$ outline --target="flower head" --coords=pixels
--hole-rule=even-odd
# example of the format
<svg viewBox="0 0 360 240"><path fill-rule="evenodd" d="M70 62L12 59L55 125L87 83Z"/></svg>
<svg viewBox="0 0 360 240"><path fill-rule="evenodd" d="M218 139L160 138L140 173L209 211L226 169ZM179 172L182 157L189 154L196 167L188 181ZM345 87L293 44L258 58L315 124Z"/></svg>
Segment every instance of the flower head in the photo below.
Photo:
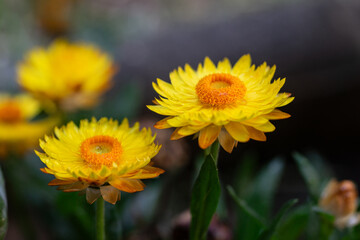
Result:
<svg viewBox="0 0 360 240"><path fill-rule="evenodd" d="M8 151L13 152L20 153L28 149L33 147L36 143L39 137L43 136L44 134L58 122L58 118L47 118L35 121L34 119L41 111L40 103L35 99L30 96L25 94L11 95L4 93L0 93L0 155L7 155Z"/></svg>
<svg viewBox="0 0 360 240"><path fill-rule="evenodd" d="M88 44L71 44L63 40L56 40L48 49L40 48L36 48L27 53L25 60L18 65L17 74L18 72L18 81L21 86L41 99L54 101L62 108L66 110L71 110L79 108L87 108L96 104L100 95L111 86L110 81L115 72L115 68L112 60L110 56L103 52L95 46Z"/></svg>
<svg viewBox="0 0 360 240"><path fill-rule="evenodd" d="M65 192L85 191L88 203L93 203L98 197L102 196L104 200L114 204L120 199L120 191L131 192L142 191L145 185L142 183L141 179L153 178L165 172L161 169L151 166L151 158L155 156L161 147L154 143L155 138L152 134L150 129L143 129L139 130L139 125L137 122L133 127L129 127L128 120L124 119L120 125L115 121L111 119L103 118L98 121L94 118L90 121L86 120L82 120L79 127L72 122L60 128L55 128L55 136L45 136L44 140L40 140L40 146L45 153L36 152L46 167L41 169L43 172L54 175L55 179L48 184L51 185L56 185Z"/></svg>
<svg viewBox="0 0 360 240"><path fill-rule="evenodd" d="M184 69L180 68L170 73L171 84L157 78L157 83L153 83L153 87L161 97L155 100L156 105L149 105L149 109L157 113L168 117L156 123L155 127L161 129L175 127L176 129L170 138L174 140L193 134L198 134L199 146L204 149L211 145L218 138L220 143L227 152L231 152L238 142L246 142L250 139L261 141L267 140L264 132L272 132L276 128L268 121L287 118L291 116L275 108L286 105L294 99L289 93L278 93L285 82L285 78L272 81L275 71L275 67L268 67L265 63L256 68L251 63L250 55L245 55L239 59L233 68L227 58L215 65L209 58L205 58L204 64L199 64L197 70L192 69L187 63Z"/></svg>

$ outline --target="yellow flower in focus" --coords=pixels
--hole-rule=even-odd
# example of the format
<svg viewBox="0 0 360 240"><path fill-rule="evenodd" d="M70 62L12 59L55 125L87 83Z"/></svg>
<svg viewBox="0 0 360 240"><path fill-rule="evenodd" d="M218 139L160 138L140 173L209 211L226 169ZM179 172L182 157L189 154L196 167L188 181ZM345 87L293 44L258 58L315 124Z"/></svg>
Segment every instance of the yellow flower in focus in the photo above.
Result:
<svg viewBox="0 0 360 240"><path fill-rule="evenodd" d="M180 68L170 73L171 84L157 78L157 83L153 83L153 87L161 97L155 100L156 105L149 105L149 109L157 113L168 117L156 123L155 127L161 129L176 127L171 139L175 140L193 134L198 134L199 146L204 149L208 147L217 139L225 150L230 153L238 142L246 142L250 139L261 141L267 140L264 132L271 132L275 130L274 126L269 120L283 119L291 116L275 108L286 105L294 99L289 93L278 93L285 82L285 78L272 81L276 66L270 68L265 63L256 69L251 63L250 55L243 55L232 68L227 57L216 66L208 57L194 71L187 63L184 69Z"/></svg>
<svg viewBox="0 0 360 240"><path fill-rule="evenodd" d="M319 202L319 206L324 210L334 215L335 217L335 226L341 229L347 226L349 227L356 225L360 222L360 216L356 212L358 204L358 194L357 189L355 185L352 181L346 180L340 182L334 179L332 179L327 185L323 191L320 198Z"/></svg>
<svg viewBox="0 0 360 240"><path fill-rule="evenodd" d="M63 40L56 40L48 49L40 48L36 48L27 53L25 60L18 65L17 71L19 84L28 91L43 100L51 100L56 102L62 109L69 110L73 110L79 108L88 108L94 106L97 102L101 94L111 86L110 81L115 72L114 64L110 56L103 52L95 46L88 44L71 44Z"/></svg>
<svg viewBox="0 0 360 240"><path fill-rule="evenodd" d="M6 156L10 152L22 153L26 150L35 146L39 138L44 135L47 131L55 126L58 122L58 118L47 118L40 120L32 120L38 115L41 110L39 102L30 96L25 94L21 94L13 96L5 93L0 93L0 156Z"/></svg>
<svg viewBox="0 0 360 240"><path fill-rule="evenodd" d="M139 130L139 125L137 122L133 127L129 127L128 119L124 119L120 125L114 120L103 118L98 121L94 118L90 121L86 120L82 120L79 128L72 122L60 128L55 128L55 136L45 136L45 140L40 140L40 146L45 153L36 152L46 167L40 170L46 173L55 175L55 179L48 184L51 185L58 185L60 190L66 192L85 191L87 202L92 203L101 196L108 202L115 204L120 198L120 191L131 192L142 191L145 185L142 183L141 179L153 178L165 172L161 169L151 166L151 158L155 156L161 147L154 143L155 138L152 134L150 129L144 129Z"/></svg>

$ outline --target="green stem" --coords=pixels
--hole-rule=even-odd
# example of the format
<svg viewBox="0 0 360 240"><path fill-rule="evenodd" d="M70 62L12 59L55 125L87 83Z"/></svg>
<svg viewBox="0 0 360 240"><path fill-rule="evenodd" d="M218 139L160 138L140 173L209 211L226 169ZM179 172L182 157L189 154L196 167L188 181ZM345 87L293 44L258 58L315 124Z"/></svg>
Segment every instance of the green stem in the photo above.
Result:
<svg viewBox="0 0 360 240"><path fill-rule="evenodd" d="M105 220L104 201L102 197L101 197L97 200L96 215L96 232L97 240L105 240Z"/></svg>

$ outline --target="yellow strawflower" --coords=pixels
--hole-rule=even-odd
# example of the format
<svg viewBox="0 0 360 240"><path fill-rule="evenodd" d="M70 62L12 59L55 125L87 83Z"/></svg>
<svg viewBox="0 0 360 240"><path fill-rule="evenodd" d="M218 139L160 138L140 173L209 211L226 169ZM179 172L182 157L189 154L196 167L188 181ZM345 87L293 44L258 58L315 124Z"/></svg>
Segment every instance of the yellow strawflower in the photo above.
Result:
<svg viewBox="0 0 360 240"><path fill-rule="evenodd" d="M48 130L54 127L54 125L58 123L58 119L53 117L40 120L33 120L40 113L41 109L40 104L37 100L30 96L25 94L13 95L15 96L5 93L0 93L0 156L5 156L10 152L21 153L35 145L40 137L44 135Z"/></svg>
<svg viewBox="0 0 360 240"><path fill-rule="evenodd" d="M124 119L120 125L115 121L111 119L103 118L98 121L94 118L90 121L86 120L82 120L79 128L72 122L60 128L55 128L55 136L45 136L44 140L40 140L40 146L45 153L35 152L47 167L41 169L43 172L54 175L55 179L50 182L49 185L56 185L65 192L84 191L88 202L93 203L98 197L102 196L105 201L115 204L120 198L120 191L131 192L142 191L145 185L142 183L141 179L153 178L165 172L161 169L151 166L151 158L155 156L161 147L154 143L155 136L152 136L151 130L143 128L140 131L138 122L133 127L129 127L128 119Z"/></svg>
<svg viewBox="0 0 360 240"><path fill-rule="evenodd" d="M225 150L230 153L238 142L246 142L250 139L261 141L267 140L264 132L272 132L276 128L268 121L287 118L291 116L275 108L286 105L294 99L289 93L278 93L285 82L285 78L272 81L276 66L270 68L265 63L256 68L251 63L250 55L243 55L233 67L227 58L215 65L210 59L206 57L203 65L199 64L197 70L192 69L187 63L184 69L180 68L170 73L171 84L157 78L157 83L153 83L153 87L161 97L155 100L156 105L149 105L149 109L157 113L168 117L156 123L155 127L161 129L175 127L176 129L170 138L174 140L193 134L198 134L199 146L204 149L208 147L217 139Z"/></svg>
<svg viewBox="0 0 360 240"><path fill-rule="evenodd" d="M43 100L49 99L56 102L58 106L66 110L73 110L79 108L88 108L94 106L98 101L99 96L111 86L110 81L115 72L115 68L112 58L95 46L88 44L71 44L63 40L57 40L52 43L48 49L40 48L35 48L27 53L24 60L17 66L18 81L21 86Z"/></svg>

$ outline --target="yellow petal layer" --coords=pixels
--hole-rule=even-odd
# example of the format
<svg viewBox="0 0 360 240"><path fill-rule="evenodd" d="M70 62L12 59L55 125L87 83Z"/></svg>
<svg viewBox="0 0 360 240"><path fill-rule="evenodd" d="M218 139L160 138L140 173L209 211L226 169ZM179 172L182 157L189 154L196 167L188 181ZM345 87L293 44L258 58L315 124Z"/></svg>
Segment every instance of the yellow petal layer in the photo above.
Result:
<svg viewBox="0 0 360 240"><path fill-rule="evenodd" d="M216 140L220 133L221 127L222 126L211 125L201 130L198 139L199 145L202 149L206 149L207 148Z"/></svg>

